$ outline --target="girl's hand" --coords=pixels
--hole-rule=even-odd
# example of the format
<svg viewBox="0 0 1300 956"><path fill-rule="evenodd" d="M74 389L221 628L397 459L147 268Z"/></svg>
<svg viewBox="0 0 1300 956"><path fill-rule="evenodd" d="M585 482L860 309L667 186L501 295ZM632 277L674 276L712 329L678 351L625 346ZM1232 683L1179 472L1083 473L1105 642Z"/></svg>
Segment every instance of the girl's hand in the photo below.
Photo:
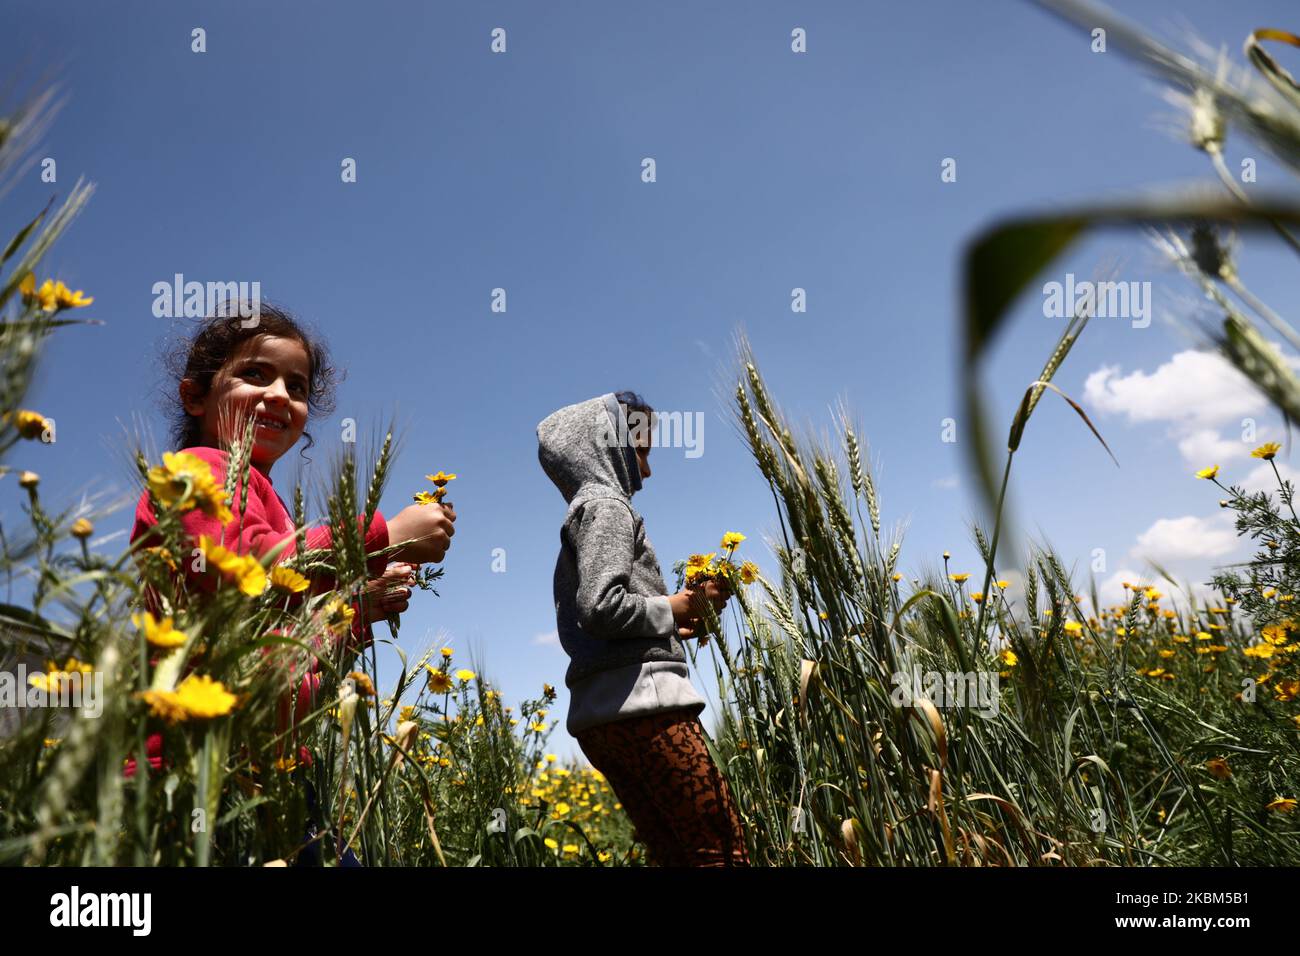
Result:
<svg viewBox="0 0 1300 956"><path fill-rule="evenodd" d="M441 563L451 543L456 516L450 501L439 504L409 505L388 521L389 539L393 542L410 541L395 554L400 560L416 563Z"/></svg>
<svg viewBox="0 0 1300 956"><path fill-rule="evenodd" d="M398 562L389 564L381 577L368 581L366 587L366 623L374 624L384 620L394 614L400 614L408 610L411 587L415 581L415 567L409 563Z"/></svg>

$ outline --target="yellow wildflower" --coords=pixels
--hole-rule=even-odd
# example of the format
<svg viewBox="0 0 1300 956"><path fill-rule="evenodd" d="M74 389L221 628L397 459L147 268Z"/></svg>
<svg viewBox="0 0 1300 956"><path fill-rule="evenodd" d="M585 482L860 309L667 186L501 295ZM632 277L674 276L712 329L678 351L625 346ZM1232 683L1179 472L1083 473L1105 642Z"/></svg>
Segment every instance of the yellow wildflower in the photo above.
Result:
<svg viewBox="0 0 1300 956"><path fill-rule="evenodd" d="M1276 699L1280 702L1288 702L1294 700L1300 693L1300 679L1280 679L1274 686L1274 691Z"/></svg>
<svg viewBox="0 0 1300 956"><path fill-rule="evenodd" d="M728 532L723 535L720 547L730 553L734 551L746 538L746 536L737 532Z"/></svg>
<svg viewBox="0 0 1300 956"><path fill-rule="evenodd" d="M187 719L187 714L185 710L180 704L174 691L150 691L139 692L138 696L148 705L153 716L165 720L169 723L181 722Z"/></svg>
<svg viewBox="0 0 1300 956"><path fill-rule="evenodd" d="M34 274L29 272L20 283L19 288L24 305L37 304L41 311L52 312L58 308L58 297L53 280L46 279L39 288L36 287Z"/></svg>
<svg viewBox="0 0 1300 956"><path fill-rule="evenodd" d="M1266 460L1272 460L1281 447L1279 443L1270 442L1262 445L1252 451L1252 457L1260 458Z"/></svg>
<svg viewBox="0 0 1300 956"><path fill-rule="evenodd" d="M1268 643L1276 646L1280 646L1286 643L1287 637L1287 633L1286 628L1282 625L1274 624L1263 627L1261 631L1261 635Z"/></svg>
<svg viewBox="0 0 1300 956"><path fill-rule="evenodd" d="M279 590L291 593L296 593L304 591L310 586L310 581L305 577L292 569L281 566L276 566L271 571L269 577L271 586Z"/></svg>
<svg viewBox="0 0 1300 956"><path fill-rule="evenodd" d="M163 465L152 467L148 473L148 483L155 498L165 506L184 511L197 507L205 514L225 524L233 519L224 489L217 484L208 463L196 455L186 452L164 452Z"/></svg>
<svg viewBox="0 0 1300 956"><path fill-rule="evenodd" d="M174 648L183 645L187 639L187 635L173 627L173 617L166 617L159 621L148 610L138 614L133 614L131 620L136 627L143 631L149 644L162 648Z"/></svg>
<svg viewBox="0 0 1300 956"><path fill-rule="evenodd" d="M1228 779L1232 776L1232 772L1225 758L1219 757L1215 757L1206 761L1204 765L1209 772L1217 779L1224 780Z"/></svg>
<svg viewBox="0 0 1300 956"><path fill-rule="evenodd" d="M190 674L175 691L145 691L138 695L149 704L154 715L172 722L183 721L190 719L211 719L229 714L237 702L237 697L227 691L221 683L206 676Z"/></svg>
<svg viewBox="0 0 1300 956"><path fill-rule="evenodd" d="M85 296L82 290L71 291L61 280L55 283L55 294L59 308L77 308L87 306L93 303L94 298Z"/></svg>
<svg viewBox="0 0 1300 956"><path fill-rule="evenodd" d="M323 613L326 624L336 634L350 629L355 613L354 609L340 598L333 598L326 603L323 609Z"/></svg>
<svg viewBox="0 0 1300 956"><path fill-rule="evenodd" d="M46 672L29 675L28 684L42 689L50 693L59 693L65 684L69 684L73 675L80 675L83 680L94 671L90 664L82 663L73 657L69 657L61 668L55 661L47 661L47 667Z"/></svg>

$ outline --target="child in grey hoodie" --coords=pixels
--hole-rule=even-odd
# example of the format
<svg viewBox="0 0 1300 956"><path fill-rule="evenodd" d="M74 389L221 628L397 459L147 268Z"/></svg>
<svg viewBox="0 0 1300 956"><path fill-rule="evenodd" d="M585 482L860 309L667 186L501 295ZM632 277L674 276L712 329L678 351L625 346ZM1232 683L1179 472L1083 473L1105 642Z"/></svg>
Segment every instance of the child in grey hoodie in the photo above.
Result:
<svg viewBox="0 0 1300 956"><path fill-rule="evenodd" d="M709 602L719 611L729 596L714 582L669 595L642 520L629 501L650 474L648 459L653 411L634 394L622 391L564 407L538 425L539 462L569 504L553 581L559 639L571 661L564 680L572 695L566 726L593 765L607 778L648 848L651 861L664 865L748 865L742 828L725 783L709 755L699 715L706 703L691 684L681 640L693 637Z"/></svg>

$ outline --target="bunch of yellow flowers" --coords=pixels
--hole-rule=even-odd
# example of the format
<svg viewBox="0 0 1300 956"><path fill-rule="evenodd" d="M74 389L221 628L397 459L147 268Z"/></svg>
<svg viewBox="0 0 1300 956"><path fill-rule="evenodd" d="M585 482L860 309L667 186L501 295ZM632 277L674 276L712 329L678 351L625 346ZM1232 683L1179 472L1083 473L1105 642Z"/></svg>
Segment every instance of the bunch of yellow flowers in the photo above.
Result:
<svg viewBox="0 0 1300 956"><path fill-rule="evenodd" d="M436 474L426 475L426 479L432 482L436 487L435 491L431 493L422 491L415 494L412 499L418 504L424 505L440 503L446 495L446 484L457 477L455 474L446 474L440 470Z"/></svg>
<svg viewBox="0 0 1300 956"><path fill-rule="evenodd" d="M684 574L686 584L690 586L711 579L716 580L721 579L732 592L737 591L739 584L751 584L757 577L759 568L751 562L745 561L738 565L733 562L734 552L747 537L737 532L726 532L723 537L720 546L726 557L719 558L717 551L706 554L692 554L685 563Z"/></svg>

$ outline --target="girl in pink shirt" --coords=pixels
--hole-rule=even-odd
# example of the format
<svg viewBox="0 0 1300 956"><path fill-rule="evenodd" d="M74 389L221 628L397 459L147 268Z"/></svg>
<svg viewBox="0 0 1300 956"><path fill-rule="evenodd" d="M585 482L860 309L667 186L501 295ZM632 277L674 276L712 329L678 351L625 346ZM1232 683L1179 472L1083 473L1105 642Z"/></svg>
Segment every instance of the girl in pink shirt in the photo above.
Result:
<svg viewBox="0 0 1300 956"><path fill-rule="evenodd" d="M218 487L224 485L230 449L251 416L255 421L246 505L239 511L244 492L241 478L228 505L235 518L224 525L198 508L181 513L182 525L196 547L203 534L232 552L263 557L282 544L276 562L295 554L294 525L288 509L271 482L270 469L305 435L309 412L322 413L331 409L334 375L325 347L284 311L263 303L256 317L240 318L231 308L205 321L189 344L183 367L177 371L177 415L173 430L174 445L208 462ZM372 580L367 584L366 619L358 612L353 618L352 633L356 650L372 641L371 623L407 609L415 567L424 562L441 563L450 544L456 515L449 501L441 504L409 505L390 519L376 511L368 527L358 515ZM146 490L138 502L131 539L150 538L157 520ZM297 718L308 710L320 680L315 661L300 688ZM308 528L304 537L307 549L331 547L330 528ZM147 739L147 755L152 768L162 766L161 734ZM212 589L211 577L193 573L185 560L185 573L191 588ZM335 583L327 574L313 576L313 591L328 590ZM396 542L406 542L390 557L375 553ZM127 774L135 774L134 760L128 760Z"/></svg>

